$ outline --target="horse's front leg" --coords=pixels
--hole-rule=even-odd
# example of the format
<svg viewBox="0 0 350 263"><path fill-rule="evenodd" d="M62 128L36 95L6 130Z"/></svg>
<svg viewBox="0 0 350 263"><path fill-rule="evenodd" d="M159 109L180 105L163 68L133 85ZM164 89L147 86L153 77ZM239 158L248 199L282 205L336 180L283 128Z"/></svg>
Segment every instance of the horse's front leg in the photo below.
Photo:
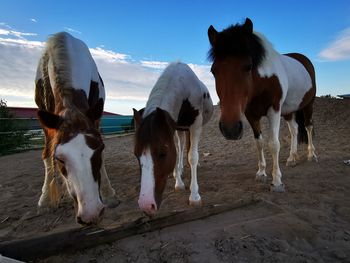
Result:
<svg viewBox="0 0 350 263"><path fill-rule="evenodd" d="M285 191L284 186L281 180L282 175L280 170L279 163L279 153L280 147L279 136L280 122L281 112L279 111L276 112L273 108L270 108L267 115L269 120L269 126L270 132L269 137L269 141L268 143L270 151L272 155L273 163L272 178L273 176L272 184L270 188L271 191L278 192L283 192Z"/></svg>
<svg viewBox="0 0 350 263"><path fill-rule="evenodd" d="M107 207L112 208L116 207L121 202L117 199L115 191L112 187L110 181L106 172L104 159L104 155L102 153L102 163L100 171L101 174L100 191L103 203L107 206Z"/></svg>
<svg viewBox="0 0 350 263"><path fill-rule="evenodd" d="M175 144L177 152L177 156L175 168L173 174L175 181L175 189L176 191L185 189L185 185L182 180L183 166L184 144L185 146L185 132L183 131L179 131L175 132Z"/></svg>
<svg viewBox="0 0 350 263"><path fill-rule="evenodd" d="M199 157L198 150L198 146L202 129L202 117L203 116L199 115L196 120L194 124L191 126L190 131L190 148L188 154L188 159L191 169L191 182L190 187L191 193L189 199L189 204L193 206L200 206L201 204L201 198L198 191L199 189L197 179L197 169Z"/></svg>
<svg viewBox="0 0 350 263"><path fill-rule="evenodd" d="M263 146L263 138L261 133L260 120L258 119L253 119L248 115L246 115L247 118L250 124L253 131L257 149L258 157L258 170L256 174L255 180L258 181L262 182L266 182L267 175L266 174L266 163L264 155Z"/></svg>

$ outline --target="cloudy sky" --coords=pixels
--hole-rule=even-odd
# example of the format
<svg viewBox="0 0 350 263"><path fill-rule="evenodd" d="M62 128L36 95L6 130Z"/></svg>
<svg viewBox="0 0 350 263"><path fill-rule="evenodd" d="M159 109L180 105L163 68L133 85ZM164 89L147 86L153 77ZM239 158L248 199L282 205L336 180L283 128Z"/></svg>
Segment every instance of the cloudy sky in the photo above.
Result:
<svg viewBox="0 0 350 263"><path fill-rule="evenodd" d="M2 0L0 11L0 98L5 99L10 106L34 107L34 81L37 64L48 37L55 32L66 31L85 42L89 47L105 83L107 96L105 110L123 114L131 114L132 107L139 108L144 106L150 91L163 69L169 62L180 60L188 64L208 87L216 104L217 98L213 79L210 72L210 63L207 59L209 44L207 37L207 29L212 24L217 30L221 30L231 24L242 23L247 16L253 20L255 30L264 34L280 53L299 52L308 56L313 62L316 69L318 90L316 95L336 95L350 93L350 1L305 1L294 0L278 1L204 1L196 0L160 1L156 0L140 1L62 1L40 0L34 1Z"/></svg>

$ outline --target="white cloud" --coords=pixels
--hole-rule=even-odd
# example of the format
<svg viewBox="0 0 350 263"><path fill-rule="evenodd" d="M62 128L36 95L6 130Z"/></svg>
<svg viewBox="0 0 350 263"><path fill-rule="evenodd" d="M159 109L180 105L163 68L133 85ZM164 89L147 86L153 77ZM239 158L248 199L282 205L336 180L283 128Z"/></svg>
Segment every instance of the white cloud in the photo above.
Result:
<svg viewBox="0 0 350 263"><path fill-rule="evenodd" d="M337 38L329 45L329 46L322 50L319 54L320 59L324 61L337 61L350 59L350 27L340 32Z"/></svg>
<svg viewBox="0 0 350 263"><path fill-rule="evenodd" d="M129 57L129 55L120 53L117 53L113 51L104 49L101 47L97 47L95 48L91 48L89 49L92 55L96 58L110 61L111 62L125 62Z"/></svg>
<svg viewBox="0 0 350 263"><path fill-rule="evenodd" d="M106 99L105 110L122 114L132 114L132 107L139 109L145 106L149 94L152 88L163 69L167 66L168 62L158 61L143 61L135 62L129 55L107 50L101 47L98 47L89 49L97 65L106 87ZM35 107L34 96L34 82L37 65L45 44L44 42L27 40L23 36L31 36L36 34L28 33L13 34L6 29L0 29L0 49L0 98L6 99L9 106L16 106ZM213 79L210 73L210 66L190 64L190 66L197 75L208 87L213 97L214 103L217 102Z"/></svg>
<svg viewBox="0 0 350 263"><path fill-rule="evenodd" d="M25 37L32 36L37 36L37 34L33 33L28 33L16 31L9 28L10 29L2 29L0 27L0 35L4 35L8 37L13 37L18 38L24 40L25 40Z"/></svg>

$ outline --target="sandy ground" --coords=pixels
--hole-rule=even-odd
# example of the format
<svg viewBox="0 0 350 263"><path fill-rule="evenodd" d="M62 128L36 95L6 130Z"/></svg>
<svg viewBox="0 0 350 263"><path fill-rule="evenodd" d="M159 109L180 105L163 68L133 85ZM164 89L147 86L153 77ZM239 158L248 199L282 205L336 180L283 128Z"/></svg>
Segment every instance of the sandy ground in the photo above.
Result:
<svg viewBox="0 0 350 263"><path fill-rule="evenodd" d="M199 185L203 204L219 204L233 202L242 198L259 198L261 202L211 217L128 238L109 244L68 254L63 253L43 260L45 262L220 262L350 262L350 166L344 164L343 160L350 159L350 100L317 99L315 105L314 122L315 130L314 142L319 162L306 162L306 145L300 145L299 150L300 159L296 167L286 167L285 163L289 153L289 136L286 124L283 120L280 135L281 146L280 161L286 193L273 193L269 191L271 176L266 184L255 182L255 174L257 170L257 155L251 129L246 124L244 137L239 141L225 141L218 129L219 110L217 108L211 121L205 128L200 145L200 166L198 170ZM42 186L44 169L40 157L40 150L0 157L0 241L11 240L75 227L73 204L69 198L63 198L58 210L42 215L37 215L36 206ZM121 203L117 208L108 210L101 224L106 226L114 222L128 222L143 216L137 206L139 186L138 164L133 154L133 135L106 139L106 169L116 190ZM177 192L173 191L174 179L169 178L159 216L175 210L193 209L186 204L190 191ZM266 150L267 171L270 176L272 166L270 154ZM184 178L186 185L189 186L189 170L186 166Z"/></svg>

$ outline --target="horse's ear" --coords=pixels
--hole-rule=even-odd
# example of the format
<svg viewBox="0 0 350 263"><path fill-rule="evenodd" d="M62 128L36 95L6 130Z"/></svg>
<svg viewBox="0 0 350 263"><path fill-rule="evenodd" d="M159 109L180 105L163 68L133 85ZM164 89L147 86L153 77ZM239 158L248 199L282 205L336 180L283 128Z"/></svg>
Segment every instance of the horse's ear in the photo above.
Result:
<svg viewBox="0 0 350 263"><path fill-rule="evenodd" d="M211 25L208 29L208 35L209 41L212 46L215 46L216 44L217 37L218 33L215 28Z"/></svg>
<svg viewBox="0 0 350 263"><path fill-rule="evenodd" d="M102 98L100 98L96 104L88 110L87 114L92 121L94 121L99 120L102 116L103 112L104 102Z"/></svg>
<svg viewBox="0 0 350 263"><path fill-rule="evenodd" d="M63 118L57 115L46 111L40 110L39 109L37 113L38 119L41 125L47 128L56 129L58 129L62 123L63 122Z"/></svg>
<svg viewBox="0 0 350 263"><path fill-rule="evenodd" d="M243 25L243 29L244 29L246 33L251 34L253 33L253 25L252 21L248 18L246 18L245 23Z"/></svg>
<svg viewBox="0 0 350 263"><path fill-rule="evenodd" d="M141 116L140 112L133 108L133 114L134 118L135 130L139 128L138 127L140 126L142 120L142 116Z"/></svg>

